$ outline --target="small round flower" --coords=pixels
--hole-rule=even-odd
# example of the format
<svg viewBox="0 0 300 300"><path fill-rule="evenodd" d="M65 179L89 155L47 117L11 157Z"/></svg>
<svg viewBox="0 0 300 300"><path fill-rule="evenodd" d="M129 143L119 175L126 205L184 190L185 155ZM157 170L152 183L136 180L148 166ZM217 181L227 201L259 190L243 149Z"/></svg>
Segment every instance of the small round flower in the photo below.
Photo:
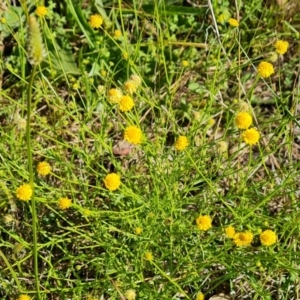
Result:
<svg viewBox="0 0 300 300"><path fill-rule="evenodd" d="M37 7L35 12L37 16L41 17L45 17L47 15L48 11L46 7L44 6L39 6Z"/></svg>
<svg viewBox="0 0 300 300"><path fill-rule="evenodd" d="M103 23L103 18L98 14L93 14L95 15L91 15L89 21L90 26L93 28L100 28Z"/></svg>
<svg viewBox="0 0 300 300"><path fill-rule="evenodd" d="M142 228L141 227L137 227L136 229L135 227L135 234L140 235L142 232Z"/></svg>
<svg viewBox="0 0 300 300"><path fill-rule="evenodd" d="M130 96L126 95L123 95L125 96L122 96L119 102L119 107L122 112L126 112L131 110L132 109L134 105L134 101L133 100Z"/></svg>
<svg viewBox="0 0 300 300"><path fill-rule="evenodd" d="M235 120L236 126L240 129L248 129L252 124L252 116L247 112L239 112L236 116Z"/></svg>
<svg viewBox="0 0 300 300"><path fill-rule="evenodd" d="M232 239L234 238L235 234L235 230L233 226L227 226L229 227L225 228L225 232L226 236Z"/></svg>
<svg viewBox="0 0 300 300"><path fill-rule="evenodd" d="M108 99L112 104L119 103L119 102L121 99L123 95L121 91L119 89L113 88L108 91Z"/></svg>
<svg viewBox="0 0 300 300"><path fill-rule="evenodd" d="M121 30L115 30L114 33L114 37L117 39L121 37L122 35L122 34Z"/></svg>
<svg viewBox="0 0 300 300"><path fill-rule="evenodd" d="M124 139L128 142L134 145L141 144L142 140L142 132L138 127L134 126L130 126L126 128L124 132Z"/></svg>
<svg viewBox="0 0 300 300"><path fill-rule="evenodd" d="M136 86L140 86L142 82L142 80L140 76L136 74L132 74L130 77L132 81L133 81L138 85Z"/></svg>
<svg viewBox="0 0 300 300"><path fill-rule="evenodd" d="M276 40L275 46L276 52L279 54L285 54L287 52L289 45L289 43L287 41L279 40L277 42Z"/></svg>
<svg viewBox="0 0 300 300"><path fill-rule="evenodd" d="M27 295L22 294L22 295L19 296L18 300L32 300L30 299L32 298Z"/></svg>
<svg viewBox="0 0 300 300"><path fill-rule="evenodd" d="M48 175L51 171L52 169L49 163L44 161L42 162L40 162L37 167L37 171L40 176L44 176Z"/></svg>
<svg viewBox="0 0 300 300"><path fill-rule="evenodd" d="M182 59L181 64L183 67L188 67L189 66L189 62L187 60L183 60Z"/></svg>
<svg viewBox="0 0 300 300"><path fill-rule="evenodd" d="M196 300L204 300L205 298L204 294L201 292L199 292L196 297Z"/></svg>
<svg viewBox="0 0 300 300"><path fill-rule="evenodd" d="M253 239L253 234L249 231L245 232L236 233L234 236L233 241L236 246L246 246L250 245Z"/></svg>
<svg viewBox="0 0 300 300"><path fill-rule="evenodd" d="M30 200L33 193L31 186L28 184L24 184L19 187L18 187L16 191L16 195L19 200L26 201Z"/></svg>
<svg viewBox="0 0 300 300"><path fill-rule="evenodd" d="M239 26L239 22L235 19L234 18L230 18L228 21L228 22L230 25L230 26L234 27L238 27Z"/></svg>
<svg viewBox="0 0 300 300"><path fill-rule="evenodd" d="M6 18L4 17L3 16L0 20L1 23L4 24L6 23Z"/></svg>
<svg viewBox="0 0 300 300"><path fill-rule="evenodd" d="M66 197L63 197L58 200L58 204L59 208L63 210L67 209L71 206L72 200Z"/></svg>
<svg viewBox="0 0 300 300"><path fill-rule="evenodd" d="M131 289L130 289L126 291L125 294L125 298L128 300L135 300L136 298L136 294L135 290Z"/></svg>
<svg viewBox="0 0 300 300"><path fill-rule="evenodd" d="M129 94L132 94L136 92L137 90L139 85L133 80L128 80L124 83L124 87L125 91Z"/></svg>
<svg viewBox="0 0 300 300"><path fill-rule="evenodd" d="M258 65L257 70L258 72L261 77L266 78L270 77L274 72L274 68L272 64L268 62L264 61L263 61Z"/></svg>
<svg viewBox="0 0 300 300"><path fill-rule="evenodd" d="M4 220L5 224L11 224L9 223L13 222L14 218L12 215L8 214L7 213L4 217Z"/></svg>
<svg viewBox="0 0 300 300"><path fill-rule="evenodd" d="M262 245L267 246L273 245L277 240L277 236L275 232L271 230L264 230L260 235L260 240Z"/></svg>
<svg viewBox="0 0 300 300"><path fill-rule="evenodd" d="M210 216L206 215L201 215L196 219L196 223L199 230L206 231L212 227L212 218L211 220Z"/></svg>
<svg viewBox="0 0 300 300"><path fill-rule="evenodd" d="M153 259L153 255L151 251L150 253L149 251L145 253L144 256L145 260L150 261L154 260Z"/></svg>
<svg viewBox="0 0 300 300"><path fill-rule="evenodd" d="M179 151L183 151L189 144L189 142L186 136L180 136L175 143L175 149Z"/></svg>
<svg viewBox="0 0 300 300"><path fill-rule="evenodd" d="M242 135L242 137L245 143L249 145L254 145L258 143L260 136L259 132L254 128L250 128L250 129L245 130Z"/></svg>
<svg viewBox="0 0 300 300"><path fill-rule="evenodd" d="M219 143L218 141L218 152L221 153L227 152L228 148L228 143L224 141L220 141Z"/></svg>
<svg viewBox="0 0 300 300"><path fill-rule="evenodd" d="M114 173L111 173L107 175L104 180L104 184L107 189L111 191L115 191L116 190L120 187L121 183L120 176L118 174Z"/></svg>

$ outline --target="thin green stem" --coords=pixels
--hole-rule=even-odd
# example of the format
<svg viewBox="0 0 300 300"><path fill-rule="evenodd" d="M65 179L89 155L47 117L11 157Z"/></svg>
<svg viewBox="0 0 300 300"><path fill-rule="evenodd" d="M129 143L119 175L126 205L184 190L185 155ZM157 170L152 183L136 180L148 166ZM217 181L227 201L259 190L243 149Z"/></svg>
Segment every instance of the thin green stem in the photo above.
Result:
<svg viewBox="0 0 300 300"><path fill-rule="evenodd" d="M32 218L33 240L33 248L34 270L36 290L37 299L40 299L39 279L38 268L38 261L37 238L37 220L36 205L34 197L34 183L33 164L32 153L31 134L30 136L31 130L31 126L30 120L31 116L32 96L32 88L34 79L36 72L36 66L34 65L32 69L27 92L27 114L26 135L27 151L28 161L29 179L29 183L31 187L33 192L31 201L32 209Z"/></svg>

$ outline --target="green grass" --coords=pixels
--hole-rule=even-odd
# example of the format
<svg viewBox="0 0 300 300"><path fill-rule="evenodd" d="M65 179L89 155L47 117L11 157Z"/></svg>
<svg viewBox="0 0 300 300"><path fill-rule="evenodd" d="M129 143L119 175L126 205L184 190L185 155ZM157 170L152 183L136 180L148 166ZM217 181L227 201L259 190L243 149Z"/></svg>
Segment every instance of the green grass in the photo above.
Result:
<svg viewBox="0 0 300 300"><path fill-rule="evenodd" d="M299 34L300 8L296 1L289 1L286 6L279 6L276 2L256 1L201 1L193 6L186 1L118 1L114 0L74 1L47 1L48 14L43 18L37 17L47 54L35 72L27 59L29 52L26 34L29 15L34 14L39 1L27 0L17 7L7 1L0 9L0 123L0 235L0 299L16 299L26 294L34 299L125 299L127 290L134 289L138 299L197 299L197 293L202 292L206 299L222 294L225 299L300 299L299 264L299 228L300 224L299 183ZM135 107L127 112L122 112L107 99L110 88L121 88L133 73L139 75L143 82L133 96ZM235 124L235 115L246 108L253 117L253 126L261 133L259 143L251 147L242 141L242 132ZM137 125L143 132L143 143L133 147L127 156L114 155L124 139L124 129L130 125ZM272 61L276 72L265 80L257 74L258 63L274 58L274 43L279 39L289 41L288 52ZM250 246L238 247L224 233L229 224L238 232L251 231L254 237ZM34 197L29 201L19 201L16 196L17 187L29 182L32 174L34 183ZM120 175L122 184L118 190L108 191L103 182L105 176L113 172ZM273 229L279 239L269 247L261 245L260 232ZM212 217L212 226L207 232L197 229L196 220L201 214ZM44 160L52 166L51 174L43 177L37 174L37 164ZM100 29L90 28L89 17L97 12L105 21ZM187 136L190 145L183 151L177 151L174 146L179 136ZM58 200L62 197L72 198L72 206L65 210L59 209ZM240 26L235 28L219 18L222 14L225 19L239 17ZM31 113L26 122L31 85L32 91ZM221 153L220 142L225 142L228 148ZM144 259L147 252L152 252L153 260ZM123 33L118 39L113 35L116 29ZM26 134L26 123L30 128L30 142ZM135 233L137 228L143 229L140 234Z"/></svg>

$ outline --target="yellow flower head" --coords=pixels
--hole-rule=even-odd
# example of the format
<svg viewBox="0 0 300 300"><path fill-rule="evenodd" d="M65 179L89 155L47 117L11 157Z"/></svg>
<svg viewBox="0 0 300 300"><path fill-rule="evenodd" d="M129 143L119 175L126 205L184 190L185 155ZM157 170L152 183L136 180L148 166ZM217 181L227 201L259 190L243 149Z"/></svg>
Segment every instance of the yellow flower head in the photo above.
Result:
<svg viewBox="0 0 300 300"><path fill-rule="evenodd" d="M248 129L252 124L252 116L247 112L239 112L236 116L235 120L236 126L240 129Z"/></svg>
<svg viewBox="0 0 300 300"><path fill-rule="evenodd" d="M222 141L218 142L218 144L219 148L218 146L218 152L221 153L227 152L228 148L228 143L224 141Z"/></svg>
<svg viewBox="0 0 300 300"><path fill-rule="evenodd" d="M135 290L131 289L130 289L126 291L125 294L125 298L128 300L135 300L136 298L136 294Z"/></svg>
<svg viewBox="0 0 300 300"><path fill-rule="evenodd" d="M32 298L27 295L23 295L25 294L21 295L20 295L18 299L19 300L32 300L30 299Z"/></svg>
<svg viewBox="0 0 300 300"><path fill-rule="evenodd" d="M264 230L260 235L260 240L262 245L267 246L273 245L277 240L277 236L275 232L271 230Z"/></svg>
<svg viewBox="0 0 300 300"><path fill-rule="evenodd" d="M119 103L119 102L121 99L123 95L121 91L119 89L113 88L114 89L110 89L108 93L108 99L112 104Z"/></svg>
<svg viewBox="0 0 300 300"><path fill-rule="evenodd" d="M115 30L114 33L114 37L117 39L121 37L122 36L122 32L119 30Z"/></svg>
<svg viewBox="0 0 300 300"><path fill-rule="evenodd" d="M256 145L254 144L258 143L260 136L259 132L254 128L251 128L246 130L242 133L242 137L245 143L249 145Z"/></svg>
<svg viewBox="0 0 300 300"><path fill-rule="evenodd" d="M186 136L180 136L175 143L175 149L179 151L181 151L185 149L189 144L189 142Z"/></svg>
<svg viewBox="0 0 300 300"><path fill-rule="evenodd" d="M132 81L134 81L137 85L139 87L141 85L142 81L141 77L136 74L132 74L130 77Z"/></svg>
<svg viewBox="0 0 300 300"><path fill-rule="evenodd" d="M274 68L272 64L268 62L264 61L263 61L258 65L257 70L258 72L261 77L266 78L270 77L274 72Z"/></svg>
<svg viewBox="0 0 300 300"><path fill-rule="evenodd" d="M127 95L123 95L125 96L122 96L119 102L119 107L122 112L126 112L132 109L134 105L133 99L129 96Z"/></svg>
<svg viewBox="0 0 300 300"><path fill-rule="evenodd" d="M239 26L239 22L235 19L234 18L230 18L228 21L228 22L230 25L230 26L234 27L238 27Z"/></svg>
<svg viewBox="0 0 300 300"><path fill-rule="evenodd" d="M103 23L103 18L98 14L93 14L95 15L91 15L89 21L90 26L93 28L100 28Z"/></svg>
<svg viewBox="0 0 300 300"><path fill-rule="evenodd" d="M118 174L114 173L111 173L107 175L104 180L104 184L107 189L111 191L115 191L116 190L120 187L121 183L120 176Z"/></svg>
<svg viewBox="0 0 300 300"><path fill-rule="evenodd" d="M212 218L211 220L210 216L206 215L201 215L196 219L196 223L199 230L206 231L212 227Z"/></svg>
<svg viewBox="0 0 300 300"><path fill-rule="evenodd" d="M33 193L31 186L28 184L24 184L19 187L18 187L16 191L16 195L19 200L26 201L30 200Z"/></svg>
<svg viewBox="0 0 300 300"><path fill-rule="evenodd" d="M188 67L189 66L189 62L187 60L183 60L182 59L181 64L183 67Z"/></svg>
<svg viewBox="0 0 300 300"><path fill-rule="evenodd" d="M128 142L135 145L140 144L141 144L142 140L142 132L138 127L134 126L130 126L126 128L124 132L124 139Z"/></svg>
<svg viewBox="0 0 300 300"><path fill-rule="evenodd" d="M235 230L233 226L227 226L229 227L225 228L225 232L226 236L232 239L234 238L235 234Z"/></svg>
<svg viewBox="0 0 300 300"><path fill-rule="evenodd" d="M63 210L67 209L71 206L72 200L66 197L63 197L58 200L58 204L59 208Z"/></svg>
<svg viewBox="0 0 300 300"><path fill-rule="evenodd" d="M4 24L6 23L6 18L4 17L3 16L0 20L1 23Z"/></svg>
<svg viewBox="0 0 300 300"><path fill-rule="evenodd" d="M196 300L204 300L205 298L204 294L201 292L199 292L196 297Z"/></svg>
<svg viewBox="0 0 300 300"><path fill-rule="evenodd" d="M37 167L37 171L40 176L44 176L48 175L51 171L52 169L49 163L44 161L42 162L40 162Z"/></svg>
<svg viewBox="0 0 300 300"><path fill-rule="evenodd" d="M279 40L277 42L276 40L275 46L276 52L279 54L285 54L287 52L289 45L289 43L287 41Z"/></svg>
<svg viewBox="0 0 300 300"><path fill-rule="evenodd" d="M8 214L7 213L4 217L4 220L5 224L9 224L14 221L14 217L12 215Z"/></svg>
<svg viewBox="0 0 300 300"><path fill-rule="evenodd" d="M37 16L41 17L45 17L47 15L48 11L46 7L44 6L39 6L37 7L35 12Z"/></svg>
<svg viewBox="0 0 300 300"><path fill-rule="evenodd" d="M136 227L135 230L135 234L140 235L142 232L142 228L140 227Z"/></svg>
<svg viewBox="0 0 300 300"><path fill-rule="evenodd" d="M234 236L233 241L236 246L246 246L250 245L253 239L253 234L249 231L245 232L236 233Z"/></svg>
<svg viewBox="0 0 300 300"><path fill-rule="evenodd" d="M148 251L148 252L145 253L144 257L146 260L151 261L153 260L153 254L152 253Z"/></svg>
<svg viewBox="0 0 300 300"><path fill-rule="evenodd" d="M139 85L135 82L137 81L132 80L128 80L124 83L124 87L125 91L129 94L132 94L136 92L138 88Z"/></svg>

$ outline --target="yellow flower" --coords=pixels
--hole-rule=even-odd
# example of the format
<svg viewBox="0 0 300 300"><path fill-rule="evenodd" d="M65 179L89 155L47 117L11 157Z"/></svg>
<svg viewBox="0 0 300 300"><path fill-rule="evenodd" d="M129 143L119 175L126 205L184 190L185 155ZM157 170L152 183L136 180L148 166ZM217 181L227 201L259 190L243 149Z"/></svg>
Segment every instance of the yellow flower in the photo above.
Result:
<svg viewBox="0 0 300 300"><path fill-rule="evenodd" d="M72 200L66 197L63 197L59 199L58 202L59 208L63 210L67 209L71 206Z"/></svg>
<svg viewBox="0 0 300 300"><path fill-rule="evenodd" d="M233 241L235 245L240 246L246 246L250 245L253 239L253 234L249 231L245 232L236 233L234 236Z"/></svg>
<svg viewBox="0 0 300 300"><path fill-rule="evenodd" d="M185 149L189 144L189 142L186 136L180 136L177 140L175 144L175 146L176 150L181 151Z"/></svg>
<svg viewBox="0 0 300 300"><path fill-rule="evenodd" d="M6 18L4 17L3 16L0 20L1 23L4 24L6 23Z"/></svg>
<svg viewBox="0 0 300 300"><path fill-rule="evenodd" d="M226 236L232 239L234 238L235 234L235 230L233 226L227 226L229 227L225 228L225 232Z"/></svg>
<svg viewBox="0 0 300 300"><path fill-rule="evenodd" d="M120 38L122 36L122 32L119 30L115 30L114 33L114 37L116 38Z"/></svg>
<svg viewBox="0 0 300 300"><path fill-rule="evenodd" d="M227 151L228 149L228 143L224 141L220 141L219 143L218 141L218 147L219 145L218 149L219 153L223 153Z"/></svg>
<svg viewBox="0 0 300 300"><path fill-rule="evenodd" d="M141 85L142 81L141 77L136 74L132 74L130 77L132 81L134 81L137 85L139 87Z"/></svg>
<svg viewBox="0 0 300 300"><path fill-rule="evenodd" d="M112 104L119 103L119 102L121 99L123 95L121 91L119 89L113 88L114 89L110 89L108 93L108 99Z"/></svg>
<svg viewBox="0 0 300 300"><path fill-rule="evenodd" d="M123 95L125 96L122 96L119 102L119 107L122 112L126 112L132 109L134 105L133 99L129 96L127 95Z"/></svg>
<svg viewBox="0 0 300 300"><path fill-rule="evenodd" d="M111 191L115 191L116 190L120 187L121 183L120 176L118 174L114 173L111 173L107 175L104 180L104 184L107 189Z"/></svg>
<svg viewBox="0 0 300 300"><path fill-rule="evenodd" d="M4 221L6 225L7 224L11 223L14 219L12 215L8 214L7 213L4 217Z"/></svg>
<svg viewBox="0 0 300 300"><path fill-rule="evenodd" d="M199 292L196 297L196 300L204 300L205 298L204 294L200 292Z"/></svg>
<svg viewBox="0 0 300 300"><path fill-rule="evenodd" d="M93 14L95 15L91 15L89 21L90 26L93 28L100 28L103 23L103 18L98 14Z"/></svg>
<svg viewBox="0 0 300 300"><path fill-rule="evenodd" d="M289 43L287 41L279 40L277 42L276 40L275 46L276 52L279 54L284 54L286 53L289 46Z"/></svg>
<svg viewBox="0 0 300 300"><path fill-rule="evenodd" d="M19 200L26 201L30 200L31 197L33 193L31 186L28 184L22 184L16 191L16 195Z"/></svg>
<svg viewBox="0 0 300 300"><path fill-rule="evenodd" d="M233 27L238 27L239 26L239 22L235 19L234 18L230 18L228 21L229 24Z"/></svg>
<svg viewBox="0 0 300 300"><path fill-rule="evenodd" d="M20 295L18 299L19 300L29 300L32 298L27 295L23 295L25 294L21 295Z"/></svg>
<svg viewBox="0 0 300 300"><path fill-rule="evenodd" d="M125 294L125 298L128 300L132 300L136 299L136 294L135 290L131 289L130 289L126 291Z"/></svg>
<svg viewBox="0 0 300 300"><path fill-rule="evenodd" d="M264 230L260 235L260 240L262 245L267 246L273 245L277 240L277 236L275 232L271 230Z"/></svg>
<svg viewBox="0 0 300 300"><path fill-rule="evenodd" d="M128 142L135 145L140 144L142 141L142 132L138 127L134 126L130 126L126 128L124 132L124 139Z"/></svg>
<svg viewBox="0 0 300 300"><path fill-rule="evenodd" d="M152 253L148 251L148 252L145 253L144 257L146 260L151 261L153 260L153 254Z"/></svg>
<svg viewBox="0 0 300 300"><path fill-rule="evenodd" d="M129 94L132 94L136 92L138 88L138 83L137 85L136 81L132 80L128 80L124 83L124 87L125 91Z"/></svg>
<svg viewBox="0 0 300 300"><path fill-rule="evenodd" d="M196 219L196 223L199 230L206 231L212 227L212 218L211 220L210 216L206 215L201 215Z"/></svg>
<svg viewBox="0 0 300 300"><path fill-rule="evenodd" d="M40 162L37 167L37 171L40 176L45 176L49 174L50 173L52 169L49 163L48 163L44 161L45 162Z"/></svg>
<svg viewBox="0 0 300 300"><path fill-rule="evenodd" d="M239 112L236 117L235 120L236 126L240 129L248 129L252 124L252 116L247 112Z"/></svg>
<svg viewBox="0 0 300 300"><path fill-rule="evenodd" d="M48 11L46 7L44 6L38 6L36 9L35 13L40 17L45 17L47 15Z"/></svg>
<svg viewBox="0 0 300 300"><path fill-rule="evenodd" d="M272 64L268 62L264 61L263 61L258 65L257 70L258 72L261 77L266 78L270 77L274 72L274 68Z"/></svg>
<svg viewBox="0 0 300 300"><path fill-rule="evenodd" d="M136 229L135 227L135 234L140 235L142 232L142 228L141 227L137 227Z"/></svg>
<svg viewBox="0 0 300 300"><path fill-rule="evenodd" d="M189 66L189 62L187 60L183 60L182 59L181 64L183 67L188 67Z"/></svg>
<svg viewBox="0 0 300 300"><path fill-rule="evenodd" d="M254 128L250 128L250 129L245 130L242 135L242 137L245 143L251 145L256 145L254 144L258 143L260 136L259 132Z"/></svg>

